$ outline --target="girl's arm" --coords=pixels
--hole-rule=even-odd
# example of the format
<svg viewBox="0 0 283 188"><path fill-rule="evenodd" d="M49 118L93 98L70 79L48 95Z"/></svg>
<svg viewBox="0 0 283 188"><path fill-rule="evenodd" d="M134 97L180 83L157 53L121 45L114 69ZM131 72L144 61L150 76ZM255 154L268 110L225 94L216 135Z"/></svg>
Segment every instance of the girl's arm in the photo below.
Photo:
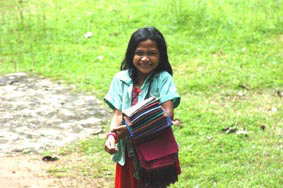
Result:
<svg viewBox="0 0 283 188"><path fill-rule="evenodd" d="M123 117L122 112L121 112L117 110L115 110L114 113L114 115L111 122L110 129L111 127L111 132L115 132L116 133L118 138L122 138L128 134L128 130L126 126L127 125L121 125L121 124Z"/></svg>
<svg viewBox="0 0 283 188"><path fill-rule="evenodd" d="M162 104L161 105L167 113L169 117L171 117L173 125L180 125L180 120L175 120L174 117L174 106L172 101L170 100L171 101L167 101Z"/></svg>
<svg viewBox="0 0 283 188"><path fill-rule="evenodd" d="M106 151L111 154L117 152L117 148L116 145L117 139L119 136L120 135L116 132L113 132L113 130L120 126L120 124L122 120L122 114L119 110L115 109L113 113L113 117L112 117L110 125L110 129L112 133L109 133L107 136L105 144L105 151Z"/></svg>
<svg viewBox="0 0 283 188"><path fill-rule="evenodd" d="M173 103L170 99L169 101L167 101L161 104L161 105L167 113L169 117L171 117L172 120L174 120L174 110Z"/></svg>
<svg viewBox="0 0 283 188"><path fill-rule="evenodd" d="M112 133L108 134L107 138L106 139L105 145L105 149L108 153L112 154L116 152L117 152L116 144L117 140L117 139L122 138L128 133L127 127L125 125L121 125L122 117L122 112L116 109L115 108L113 115L110 126L110 129ZM117 135L115 137L113 134L113 133Z"/></svg>
<svg viewBox="0 0 283 188"><path fill-rule="evenodd" d="M122 112L116 109L115 108L113 115L110 126L110 130L112 130L120 126L120 124L122 120Z"/></svg>

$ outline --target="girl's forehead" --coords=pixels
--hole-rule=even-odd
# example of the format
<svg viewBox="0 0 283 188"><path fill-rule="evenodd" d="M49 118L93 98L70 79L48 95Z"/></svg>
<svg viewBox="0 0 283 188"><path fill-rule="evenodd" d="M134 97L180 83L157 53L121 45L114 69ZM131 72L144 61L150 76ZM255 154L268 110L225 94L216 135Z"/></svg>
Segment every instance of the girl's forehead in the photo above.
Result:
<svg viewBox="0 0 283 188"><path fill-rule="evenodd" d="M158 48L157 43L155 41L148 39L143 41L142 41L138 43L137 48Z"/></svg>

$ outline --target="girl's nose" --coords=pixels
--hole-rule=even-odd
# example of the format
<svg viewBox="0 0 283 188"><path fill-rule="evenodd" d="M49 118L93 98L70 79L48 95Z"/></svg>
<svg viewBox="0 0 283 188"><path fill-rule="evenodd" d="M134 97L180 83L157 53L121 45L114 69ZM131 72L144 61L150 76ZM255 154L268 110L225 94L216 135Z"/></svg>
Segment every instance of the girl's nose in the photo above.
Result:
<svg viewBox="0 0 283 188"><path fill-rule="evenodd" d="M144 61L149 61L149 60L148 56L142 56L141 60Z"/></svg>

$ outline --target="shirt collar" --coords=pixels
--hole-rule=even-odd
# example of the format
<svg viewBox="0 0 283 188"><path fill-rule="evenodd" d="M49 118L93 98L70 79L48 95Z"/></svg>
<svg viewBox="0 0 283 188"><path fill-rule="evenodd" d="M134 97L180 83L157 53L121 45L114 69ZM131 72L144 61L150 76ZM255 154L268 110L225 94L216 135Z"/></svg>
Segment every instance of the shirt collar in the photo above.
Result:
<svg viewBox="0 0 283 188"><path fill-rule="evenodd" d="M132 83L132 80L129 75L129 71L128 70L124 70L120 76L119 78L121 78L119 79L129 85L130 84Z"/></svg>

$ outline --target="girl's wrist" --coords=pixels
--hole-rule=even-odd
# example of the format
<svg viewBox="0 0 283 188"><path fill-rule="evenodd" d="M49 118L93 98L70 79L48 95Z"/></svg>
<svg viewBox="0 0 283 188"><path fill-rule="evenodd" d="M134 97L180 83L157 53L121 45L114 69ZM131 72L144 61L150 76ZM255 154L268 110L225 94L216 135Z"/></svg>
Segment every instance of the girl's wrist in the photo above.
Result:
<svg viewBox="0 0 283 188"><path fill-rule="evenodd" d="M109 136L113 136L114 137L116 144L118 141L118 135L114 132L109 132L106 137L108 139Z"/></svg>

